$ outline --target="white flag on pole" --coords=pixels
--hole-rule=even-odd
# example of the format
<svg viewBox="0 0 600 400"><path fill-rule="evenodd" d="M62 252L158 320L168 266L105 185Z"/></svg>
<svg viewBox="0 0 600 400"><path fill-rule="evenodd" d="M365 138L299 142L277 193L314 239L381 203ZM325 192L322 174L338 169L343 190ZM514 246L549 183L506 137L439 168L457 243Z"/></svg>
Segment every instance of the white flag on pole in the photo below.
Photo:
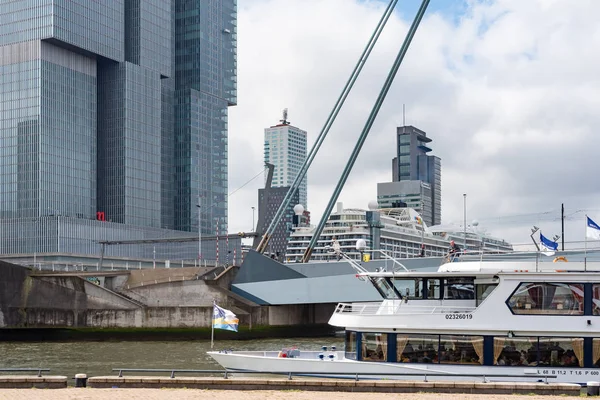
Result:
<svg viewBox="0 0 600 400"><path fill-rule="evenodd" d="M586 237L589 238L593 239L600 240L600 226L591 219L591 218L587 217L586 232Z"/></svg>

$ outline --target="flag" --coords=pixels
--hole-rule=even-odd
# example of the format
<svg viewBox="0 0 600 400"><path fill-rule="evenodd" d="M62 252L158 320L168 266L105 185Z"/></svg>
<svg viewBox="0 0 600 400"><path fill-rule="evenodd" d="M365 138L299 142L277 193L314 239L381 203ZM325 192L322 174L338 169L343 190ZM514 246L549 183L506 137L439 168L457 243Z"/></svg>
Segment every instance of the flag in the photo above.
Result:
<svg viewBox="0 0 600 400"><path fill-rule="evenodd" d="M543 235L540 231L540 239L541 245L549 250L556 251L558 248L558 243L551 240L543 236Z"/></svg>
<svg viewBox="0 0 600 400"><path fill-rule="evenodd" d="M586 232L586 237L593 239L600 240L600 226L594 222L591 218L587 217Z"/></svg>
<svg viewBox="0 0 600 400"><path fill-rule="evenodd" d="M229 310L224 309L214 304L213 309L213 328L217 329L221 329L233 331L237 332L239 320L233 312Z"/></svg>

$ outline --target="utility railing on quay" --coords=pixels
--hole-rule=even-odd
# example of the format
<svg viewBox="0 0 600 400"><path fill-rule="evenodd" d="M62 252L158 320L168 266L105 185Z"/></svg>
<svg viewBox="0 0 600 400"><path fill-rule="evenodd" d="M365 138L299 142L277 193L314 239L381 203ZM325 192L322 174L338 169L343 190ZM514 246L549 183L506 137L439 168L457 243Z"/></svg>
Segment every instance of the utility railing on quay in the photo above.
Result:
<svg viewBox="0 0 600 400"><path fill-rule="evenodd" d="M428 377L446 377L469 378L481 378L485 384L491 381L489 379L504 378L514 378L535 380L540 381L542 378L547 385L549 378L557 378L557 375L539 374L529 374L525 375L509 374L475 374L427 372L417 373L393 373L389 372L381 373L324 373L312 371L270 371L236 370L229 369L221 370L204 370L182 369L142 369L112 368L113 373L118 371L118 377L122 378L124 372L170 373L170 378L174 379L177 373L195 374L222 375L224 379L228 379L231 374L235 374L286 375L290 381L294 377L306 377L304 376L316 377L342 379L352 379L358 382L361 378L371 379L374 377L388 377L386 376L415 378L422 377L424 382L428 382Z"/></svg>
<svg viewBox="0 0 600 400"><path fill-rule="evenodd" d="M451 306L436 305L434 306L418 306L408 305L399 299L396 304L390 304L386 305L381 303L339 303L334 312L336 314L353 314L365 316L392 315L421 314L431 315L432 314L445 314L456 313L467 314L474 311L477 307Z"/></svg>
<svg viewBox="0 0 600 400"><path fill-rule="evenodd" d="M42 372L49 372L50 370L51 369L39 368L0 368L0 372L35 372L37 373L37 377L42 377Z"/></svg>

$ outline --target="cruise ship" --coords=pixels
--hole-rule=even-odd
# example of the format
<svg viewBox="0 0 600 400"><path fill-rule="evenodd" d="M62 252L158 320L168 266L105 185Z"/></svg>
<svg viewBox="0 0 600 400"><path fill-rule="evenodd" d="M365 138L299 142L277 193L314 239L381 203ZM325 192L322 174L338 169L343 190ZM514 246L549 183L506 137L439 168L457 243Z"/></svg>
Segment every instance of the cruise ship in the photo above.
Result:
<svg viewBox="0 0 600 400"><path fill-rule="evenodd" d="M477 221L473 221L472 225L467 225L466 232L462 226L450 224L436 225L428 228L433 235L441 237L447 240L453 240L461 246L464 246L466 233L466 247L469 252L475 252L489 254L513 252L513 246L505 240L488 235L485 231L479 230Z"/></svg>
<svg viewBox="0 0 600 400"><path fill-rule="evenodd" d="M315 262L332 260L336 257L330 249L335 240L339 244L340 250L352 259L359 260L365 256L356 250L356 242L360 239L365 241L368 249L380 249L393 258L440 257L447 254L450 240L455 240L462 248L464 244L464 233L460 227L439 226L434 231L424 223L419 213L411 208L381 208L373 207L369 210L349 208L345 209L340 201L337 205L337 211L332 213L313 252L311 260ZM466 251L481 253L509 252L513 250L509 243L477 232L472 228L468 228L467 233ZM291 234L285 256L285 262L299 262L313 235L315 227L298 227ZM424 254L420 251L424 244Z"/></svg>

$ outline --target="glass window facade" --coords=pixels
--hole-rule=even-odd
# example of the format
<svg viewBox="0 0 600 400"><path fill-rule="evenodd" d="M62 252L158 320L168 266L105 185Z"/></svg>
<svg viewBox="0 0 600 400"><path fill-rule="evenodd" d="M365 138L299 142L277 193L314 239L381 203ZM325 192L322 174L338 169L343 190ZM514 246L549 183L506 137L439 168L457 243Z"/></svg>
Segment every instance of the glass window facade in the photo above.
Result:
<svg viewBox="0 0 600 400"><path fill-rule="evenodd" d="M2 155L0 169L1 218L35 217L49 215L90 216L95 208L96 186L96 64L85 57L42 42L27 42L2 47L4 65L0 65L0 77L2 84L0 99L1 105Z"/></svg>
<svg viewBox="0 0 600 400"><path fill-rule="evenodd" d="M233 0L210 0L199 2L195 0L175 0L175 40L177 44L175 51L175 155L174 159L176 180L175 195L175 229L196 231L200 220L202 233L209 234L227 231L228 150L227 135L227 107L236 103L237 33L237 3ZM201 215L198 219L198 196L202 198Z"/></svg>
<svg viewBox="0 0 600 400"><path fill-rule="evenodd" d="M203 217L203 233L227 232L227 107L236 104L237 1L155 0L7 0L0 2L0 62L2 150L0 154L0 218L45 218L52 215L93 220L98 212L103 212L106 220L139 227L198 230L196 206L198 194L204 198L206 213Z"/></svg>

